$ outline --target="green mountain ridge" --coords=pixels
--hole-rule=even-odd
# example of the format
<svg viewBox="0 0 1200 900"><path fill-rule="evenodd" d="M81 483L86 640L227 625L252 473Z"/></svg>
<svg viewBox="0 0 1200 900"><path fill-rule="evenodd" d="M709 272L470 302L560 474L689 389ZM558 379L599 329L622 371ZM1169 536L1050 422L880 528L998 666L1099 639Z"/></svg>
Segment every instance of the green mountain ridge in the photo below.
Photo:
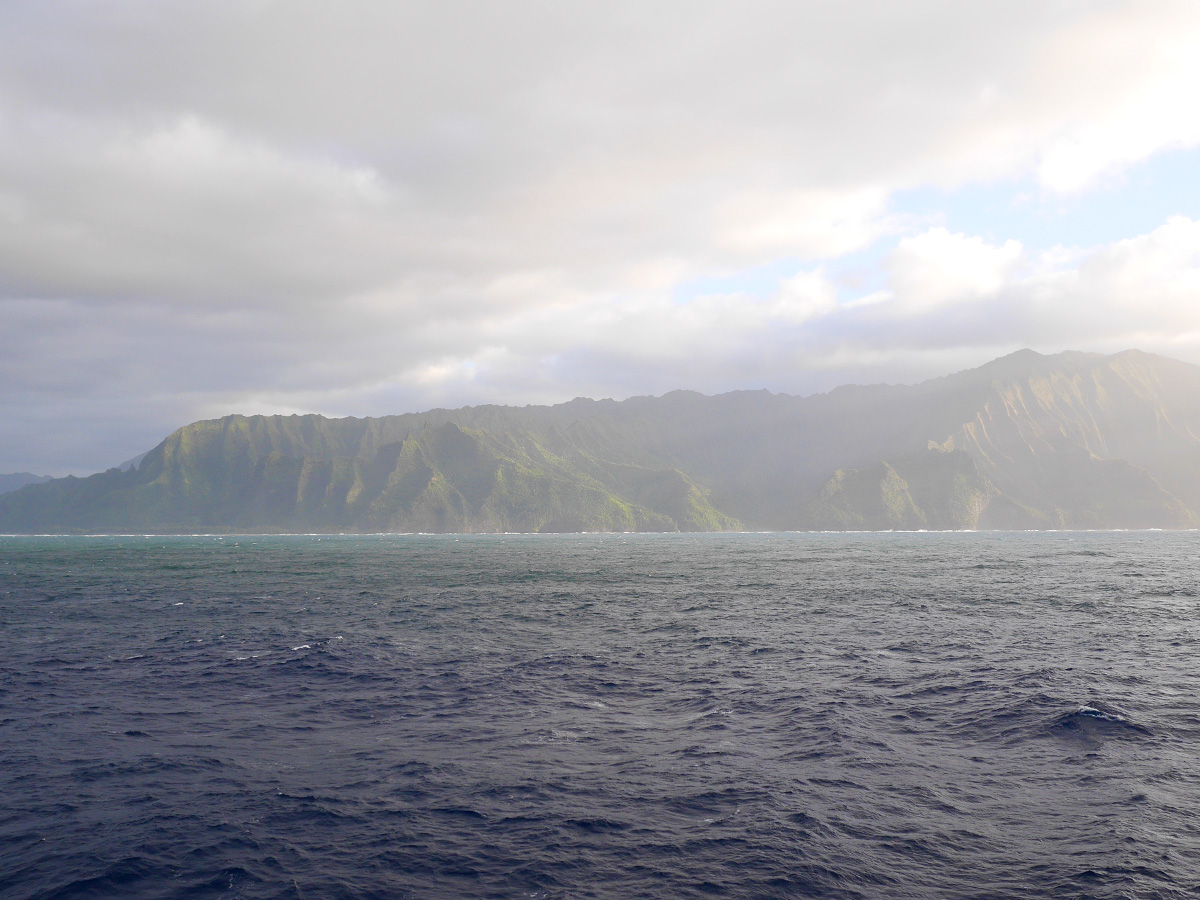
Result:
<svg viewBox="0 0 1200 900"><path fill-rule="evenodd" d="M480 406L374 418L331 419L320 416L228 416L180 427L130 469L28 485L0 497L0 533L161 532L400 532L818 530L1195 527L1200 514L1200 368L1135 350L1109 356L1068 352L1051 356L1021 350L984 366L914 385L847 386L808 398L748 390L713 396L684 391L620 401L579 399L550 407Z"/></svg>

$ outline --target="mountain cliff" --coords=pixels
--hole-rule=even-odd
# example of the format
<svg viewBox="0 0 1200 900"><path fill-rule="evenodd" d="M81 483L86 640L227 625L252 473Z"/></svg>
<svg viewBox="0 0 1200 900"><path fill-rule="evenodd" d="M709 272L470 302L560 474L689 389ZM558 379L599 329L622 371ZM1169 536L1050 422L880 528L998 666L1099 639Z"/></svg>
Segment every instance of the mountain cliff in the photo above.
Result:
<svg viewBox="0 0 1200 900"><path fill-rule="evenodd" d="M617 402L580 399L550 407L477 407L365 419L306 416L231 416L182 427L146 454L135 467L30 485L0 497L0 532L453 531L1194 527L1200 519L1200 368L1133 350L1110 356L1070 353L1049 356L1023 350L976 369L910 386L849 386L808 398L744 391L711 397L684 391Z"/></svg>

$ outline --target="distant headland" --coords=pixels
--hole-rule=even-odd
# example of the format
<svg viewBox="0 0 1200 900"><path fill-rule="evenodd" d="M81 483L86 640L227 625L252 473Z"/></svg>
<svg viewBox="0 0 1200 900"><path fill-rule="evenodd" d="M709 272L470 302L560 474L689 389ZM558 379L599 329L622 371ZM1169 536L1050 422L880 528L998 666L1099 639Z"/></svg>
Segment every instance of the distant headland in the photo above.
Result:
<svg viewBox="0 0 1200 900"><path fill-rule="evenodd" d="M620 401L579 399L550 407L481 406L375 418L235 415L191 424L171 434L133 465L82 478L68 477L30 483L0 496L0 533L486 532L1119 528L1189 528L1200 524L1200 367L1133 350L1112 355L1018 352L971 370L909 386L847 386L809 398L742 390L713 397L686 391Z"/></svg>

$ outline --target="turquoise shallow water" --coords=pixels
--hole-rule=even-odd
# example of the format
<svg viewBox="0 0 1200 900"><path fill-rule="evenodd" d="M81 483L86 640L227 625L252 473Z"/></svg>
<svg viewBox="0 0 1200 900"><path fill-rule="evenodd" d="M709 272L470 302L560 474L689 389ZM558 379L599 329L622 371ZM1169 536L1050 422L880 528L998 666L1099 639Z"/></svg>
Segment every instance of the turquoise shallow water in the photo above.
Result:
<svg viewBox="0 0 1200 900"><path fill-rule="evenodd" d="M721 897L1191 897L1200 892L1200 535L1185 533L1058 534L660 535L137 538L0 538L0 896L16 898Z"/></svg>

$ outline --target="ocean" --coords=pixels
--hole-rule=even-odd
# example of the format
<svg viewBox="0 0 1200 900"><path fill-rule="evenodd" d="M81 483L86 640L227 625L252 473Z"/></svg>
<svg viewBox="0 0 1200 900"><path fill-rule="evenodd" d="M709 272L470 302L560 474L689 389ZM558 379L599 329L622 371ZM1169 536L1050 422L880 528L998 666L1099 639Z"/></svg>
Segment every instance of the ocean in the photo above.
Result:
<svg viewBox="0 0 1200 900"><path fill-rule="evenodd" d="M1200 896L1200 535L1192 533L1069 533L102 537L0 537L0 898L70 898L1179 898Z"/></svg>

